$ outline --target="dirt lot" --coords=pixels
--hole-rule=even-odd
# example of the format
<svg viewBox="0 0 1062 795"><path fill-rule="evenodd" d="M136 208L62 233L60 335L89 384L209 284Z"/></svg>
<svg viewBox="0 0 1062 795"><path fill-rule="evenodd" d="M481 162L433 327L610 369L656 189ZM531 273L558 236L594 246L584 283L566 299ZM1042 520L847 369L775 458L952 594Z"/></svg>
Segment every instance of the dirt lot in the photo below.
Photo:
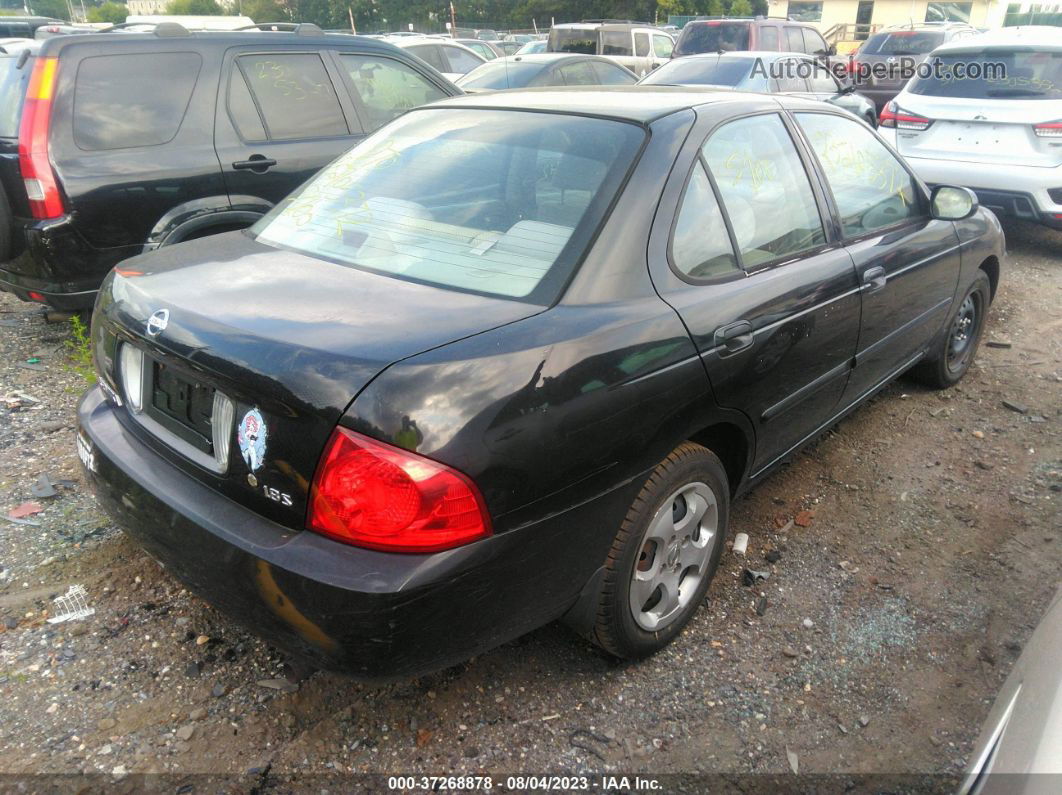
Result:
<svg viewBox="0 0 1062 795"><path fill-rule="evenodd" d="M44 509L0 528L0 773L101 773L133 783L137 772L228 774L242 787L280 787L304 773L534 773L576 771L765 773L789 775L791 754L802 773L918 773L914 787L937 787L961 770L990 702L1060 581L1062 558L1062 235L1029 225L1007 228L1011 254L985 339L1008 347L982 347L977 364L960 387L940 394L901 380L735 506L733 527L752 536L747 560L727 552L704 609L670 649L643 664L618 664L559 626L551 626L462 665L424 678L374 688L320 672L294 686L281 679L282 656L194 597L112 527L83 489L71 432L76 399L85 384L68 364L68 325L46 323L40 309L0 296L0 436L0 513L34 500ZM44 612L72 584L83 584L96 614L67 624L47 625ZM741 585L743 566L771 571L757 590ZM48 474L58 494L42 499L31 492L41 474ZM784 526L804 509L814 512L808 527ZM762 617L754 610L760 592L767 597Z"/></svg>

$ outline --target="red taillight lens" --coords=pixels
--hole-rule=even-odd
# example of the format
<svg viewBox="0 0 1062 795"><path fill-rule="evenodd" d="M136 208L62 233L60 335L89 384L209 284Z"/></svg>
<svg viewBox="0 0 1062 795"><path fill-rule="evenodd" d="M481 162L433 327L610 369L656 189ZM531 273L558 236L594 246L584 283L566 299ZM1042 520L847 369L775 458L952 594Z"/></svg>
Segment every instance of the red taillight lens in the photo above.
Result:
<svg viewBox="0 0 1062 795"><path fill-rule="evenodd" d="M52 104L58 69L58 59L54 57L36 59L23 105L19 136L19 160L21 173L26 189L32 214L36 218L42 220L56 218L64 214L63 202L49 158L48 145Z"/></svg>
<svg viewBox="0 0 1062 795"><path fill-rule="evenodd" d="M932 120L911 113L899 107L896 102L889 102L883 109L879 118L879 125L883 127L919 131L925 130L932 124Z"/></svg>
<svg viewBox="0 0 1062 795"><path fill-rule="evenodd" d="M478 490L466 476L444 465L396 447L382 443L342 427L336 427L316 471L310 498L308 525L310 529L349 544L383 550L413 553L433 552L461 545L491 535L490 519Z"/></svg>
<svg viewBox="0 0 1062 795"><path fill-rule="evenodd" d="M1034 125L1034 131L1037 136L1043 138L1062 139L1062 120L1052 122Z"/></svg>

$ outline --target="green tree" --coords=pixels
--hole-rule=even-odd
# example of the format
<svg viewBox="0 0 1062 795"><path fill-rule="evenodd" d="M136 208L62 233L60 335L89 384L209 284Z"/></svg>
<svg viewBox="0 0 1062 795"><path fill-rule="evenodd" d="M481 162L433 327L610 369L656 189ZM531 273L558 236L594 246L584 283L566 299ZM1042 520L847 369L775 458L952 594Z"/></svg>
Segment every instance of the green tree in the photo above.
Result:
<svg viewBox="0 0 1062 795"><path fill-rule="evenodd" d="M105 2L98 7L88 9L87 18L89 22L98 23L106 23L117 24L125 22L128 12L127 7L123 4L115 2Z"/></svg>
<svg viewBox="0 0 1062 795"><path fill-rule="evenodd" d="M747 17L752 16L752 6L749 0L732 0L728 11L728 15L734 17Z"/></svg>
<svg viewBox="0 0 1062 795"><path fill-rule="evenodd" d="M30 5L32 12L40 16L64 20L70 20L70 13L65 0L34 0Z"/></svg>
<svg viewBox="0 0 1062 795"><path fill-rule="evenodd" d="M224 15L225 12L216 0L171 0L166 9L166 14L173 15L203 16L216 15Z"/></svg>
<svg viewBox="0 0 1062 795"><path fill-rule="evenodd" d="M281 22L290 20L291 16L286 5L278 0L242 0L242 13L258 23Z"/></svg>

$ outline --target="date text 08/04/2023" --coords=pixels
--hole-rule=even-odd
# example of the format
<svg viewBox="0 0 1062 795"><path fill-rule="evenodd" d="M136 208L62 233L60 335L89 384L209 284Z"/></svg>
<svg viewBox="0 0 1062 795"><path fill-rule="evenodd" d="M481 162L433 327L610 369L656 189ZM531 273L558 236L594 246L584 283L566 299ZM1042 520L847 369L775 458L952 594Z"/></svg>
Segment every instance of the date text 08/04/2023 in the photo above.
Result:
<svg viewBox="0 0 1062 795"><path fill-rule="evenodd" d="M405 792L448 790L467 791L489 791L495 789L506 791L557 791L566 792L577 791L644 792L661 791L662 783L654 777L617 775L597 776L517 775L508 775L503 778L489 775L451 775L445 776L417 775L403 776L388 776L387 785L389 790Z"/></svg>

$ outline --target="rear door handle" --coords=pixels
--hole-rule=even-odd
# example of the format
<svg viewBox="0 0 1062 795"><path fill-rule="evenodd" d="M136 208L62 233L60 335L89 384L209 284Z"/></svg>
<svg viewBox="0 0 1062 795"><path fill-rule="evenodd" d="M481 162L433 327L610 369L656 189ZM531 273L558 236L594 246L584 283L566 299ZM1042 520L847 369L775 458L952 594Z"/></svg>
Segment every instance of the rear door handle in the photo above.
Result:
<svg viewBox="0 0 1062 795"><path fill-rule="evenodd" d="M887 283L887 275L884 267L872 267L863 272L863 281L862 290L867 293L877 292L885 287Z"/></svg>
<svg viewBox="0 0 1062 795"><path fill-rule="evenodd" d="M259 173L263 173L273 166L277 165L277 160L261 155L252 155L249 159L242 161L237 161L232 163L233 170L250 170Z"/></svg>
<svg viewBox="0 0 1062 795"><path fill-rule="evenodd" d="M752 324L747 321L739 321L719 328L715 331L714 338L715 346L724 349L719 353L724 356L736 353L749 347L753 344L754 338Z"/></svg>

